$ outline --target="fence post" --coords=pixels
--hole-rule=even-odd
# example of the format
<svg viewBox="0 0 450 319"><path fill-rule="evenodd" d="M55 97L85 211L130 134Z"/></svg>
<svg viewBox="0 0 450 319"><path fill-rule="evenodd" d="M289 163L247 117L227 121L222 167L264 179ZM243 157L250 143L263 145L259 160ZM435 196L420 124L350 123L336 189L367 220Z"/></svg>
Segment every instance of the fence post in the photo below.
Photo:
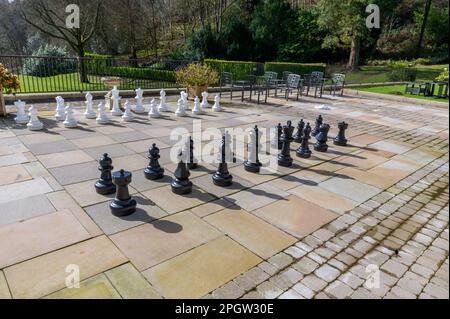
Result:
<svg viewBox="0 0 450 319"><path fill-rule="evenodd" d="M4 88L0 87L0 117L6 117L6 109L5 102L3 94L3 89Z"/></svg>

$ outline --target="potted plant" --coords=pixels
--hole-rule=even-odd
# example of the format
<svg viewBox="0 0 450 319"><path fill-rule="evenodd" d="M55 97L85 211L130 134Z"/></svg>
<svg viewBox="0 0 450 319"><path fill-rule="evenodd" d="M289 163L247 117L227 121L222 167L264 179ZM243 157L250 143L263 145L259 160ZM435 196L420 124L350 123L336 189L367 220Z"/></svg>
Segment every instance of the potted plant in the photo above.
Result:
<svg viewBox="0 0 450 319"><path fill-rule="evenodd" d="M177 71L176 74L177 83L183 86L187 86L188 93L190 98L200 97L203 92L207 91L208 87L209 86L218 82L219 80L219 76L217 72L209 66L205 64L201 63L192 63L186 67Z"/></svg>
<svg viewBox="0 0 450 319"><path fill-rule="evenodd" d="M13 91L17 91L20 87L20 83L18 77L15 75L0 63L0 116L6 116L6 109L3 94L4 91L7 95Z"/></svg>

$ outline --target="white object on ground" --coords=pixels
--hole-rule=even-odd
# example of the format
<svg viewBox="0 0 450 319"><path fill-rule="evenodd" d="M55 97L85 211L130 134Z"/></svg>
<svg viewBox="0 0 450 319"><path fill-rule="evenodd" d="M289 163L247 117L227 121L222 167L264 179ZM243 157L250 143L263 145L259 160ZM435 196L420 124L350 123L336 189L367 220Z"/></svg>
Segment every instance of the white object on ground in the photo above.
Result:
<svg viewBox="0 0 450 319"><path fill-rule="evenodd" d="M166 103L166 92L163 90L161 90L160 93L160 103L158 109L159 112L168 112L169 110Z"/></svg>
<svg viewBox="0 0 450 319"><path fill-rule="evenodd" d="M208 91L207 93L206 91L202 93L202 99L201 108L204 109L210 108L210 106L208 102L208 98L209 96Z"/></svg>
<svg viewBox="0 0 450 319"><path fill-rule="evenodd" d="M327 105L323 104L325 105L316 106L315 109L324 110L331 110L332 108L328 105Z"/></svg>
<svg viewBox="0 0 450 319"><path fill-rule="evenodd" d="M26 114L25 109L26 103L20 100L19 100L14 103L15 107L16 105L17 111L15 122L18 124L27 124L29 121L29 116Z"/></svg>
<svg viewBox="0 0 450 319"><path fill-rule="evenodd" d="M150 106L150 112L149 110L148 116L151 118L157 118L161 117L161 115L158 110L155 99L152 99Z"/></svg>
<svg viewBox="0 0 450 319"><path fill-rule="evenodd" d="M215 98L215 103L212 108L213 111L216 112L221 112L222 110L221 103L220 105L221 98L220 100L220 95L216 95Z"/></svg>
<svg viewBox="0 0 450 319"><path fill-rule="evenodd" d="M74 128L78 126L77 120L76 120L74 116L74 112L72 106L69 104L68 103L65 109L66 117L64 123L63 121L63 125L67 128Z"/></svg>
<svg viewBox="0 0 450 319"><path fill-rule="evenodd" d="M85 100L86 106L86 110L84 114L85 118L88 119L96 119L97 115L93 109L93 98L92 94L88 92L85 97L86 97L86 102Z"/></svg>
<svg viewBox="0 0 450 319"><path fill-rule="evenodd" d="M107 124L111 121L110 120L106 113L105 103L103 102L102 102L98 104L98 116L96 120L97 123L100 124Z"/></svg>
<svg viewBox="0 0 450 319"><path fill-rule="evenodd" d="M144 106L143 103L144 98L143 97L144 91L140 88L139 88L135 90L136 94L137 94L135 98L136 100L135 112L139 114L145 113L146 111Z"/></svg>
<svg viewBox="0 0 450 319"><path fill-rule="evenodd" d="M177 109L175 113L177 117L184 117L186 116L186 112L183 106L183 100L180 98L178 101L177 105Z"/></svg>
<svg viewBox="0 0 450 319"><path fill-rule="evenodd" d="M33 131L42 130L44 127L43 123L39 120L38 115L38 109L33 105L32 105L29 110L29 115L30 119L27 125L27 128L31 131Z"/></svg>
<svg viewBox="0 0 450 319"><path fill-rule="evenodd" d="M125 107L125 111L122 117L122 120L126 122L130 122L133 121L134 117L133 112L132 114L131 106L128 100L127 99L124 105Z"/></svg>
<svg viewBox="0 0 450 319"><path fill-rule="evenodd" d="M57 96L56 99L57 104L56 109L55 119L58 121L64 121L65 119L65 101L61 96Z"/></svg>
<svg viewBox="0 0 450 319"><path fill-rule="evenodd" d="M200 106L200 101L198 97L195 97L194 102L194 107L192 111L192 114L197 115L202 114L203 112Z"/></svg>

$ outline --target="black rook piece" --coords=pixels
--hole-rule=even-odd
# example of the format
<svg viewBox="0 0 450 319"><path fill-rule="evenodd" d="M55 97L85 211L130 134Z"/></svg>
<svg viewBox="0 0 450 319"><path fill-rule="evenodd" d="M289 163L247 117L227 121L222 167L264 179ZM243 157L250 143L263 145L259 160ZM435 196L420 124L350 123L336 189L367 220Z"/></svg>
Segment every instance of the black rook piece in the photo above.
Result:
<svg viewBox="0 0 450 319"><path fill-rule="evenodd" d="M309 141L311 137L311 127L309 123L305 126L303 137L303 139L300 147L296 152L298 157L303 158L310 158L312 154L310 149L309 148Z"/></svg>
<svg viewBox="0 0 450 319"><path fill-rule="evenodd" d="M323 124L323 118L320 114L319 116L316 120L315 125L315 127L311 134L311 135L315 137L318 133L319 135L321 125Z"/></svg>
<svg viewBox="0 0 450 319"><path fill-rule="evenodd" d="M113 170L112 161L108 154L104 154L102 158L99 161L99 170L101 171L101 175L100 179L96 182L95 187L98 194L103 195L108 195L116 193L116 186L113 184L112 179L111 171Z"/></svg>
<svg viewBox="0 0 450 319"><path fill-rule="evenodd" d="M281 152L278 156L278 164L283 167L291 167L293 163L293 159L290 155L290 147L291 141L290 143L289 137L290 131L291 133L294 128L293 127L288 125L283 128L283 132L282 137L281 139L283 144Z"/></svg>
<svg viewBox="0 0 450 319"><path fill-rule="evenodd" d="M160 165L159 163L160 155L159 156L160 151L156 144L153 144L151 149L149 151L149 155L148 157L150 161L149 165L144 171L145 177L150 180L156 180L160 179L164 177L164 170Z"/></svg>
<svg viewBox="0 0 450 319"><path fill-rule="evenodd" d="M250 134L252 136L250 137L251 141L249 145L248 146L248 160L244 162L244 167L246 171L253 173L259 173L262 166L262 164L259 160L260 133L257 125L254 129Z"/></svg>
<svg viewBox="0 0 450 319"><path fill-rule="evenodd" d="M110 207L112 214L116 216L121 217L127 216L133 214L136 210L137 202L130 196L128 186L132 180L132 173L122 170L112 174L113 181L117 188L116 198L111 202Z"/></svg>
<svg viewBox="0 0 450 319"><path fill-rule="evenodd" d="M189 137L189 160L188 165L187 163L189 169L194 169L198 168L197 160L194 157L194 142L192 138L193 137Z"/></svg>
<svg viewBox="0 0 450 319"><path fill-rule="evenodd" d="M303 138L303 133L305 125L304 120L303 122L303 118L298 124L297 128L297 132L296 133L293 137L294 141L298 143L301 143Z"/></svg>
<svg viewBox="0 0 450 319"><path fill-rule="evenodd" d="M319 134L317 134L316 139L317 141L314 147L315 150L319 152L327 152L328 148L327 142L328 140L328 135L330 128L331 127L327 124L322 124L319 131Z"/></svg>
<svg viewBox="0 0 450 319"><path fill-rule="evenodd" d="M282 148L281 135L282 137L283 132L283 128L280 122L276 127L275 129L277 133L271 143L271 147L275 149L281 150Z"/></svg>
<svg viewBox="0 0 450 319"><path fill-rule="evenodd" d="M182 157L182 152L179 153L180 160L176 170L174 174L175 178L171 185L172 189L173 192L178 195L186 195L192 193L192 188L193 184L189 181L190 174L188 166L183 162Z"/></svg>
<svg viewBox="0 0 450 319"><path fill-rule="evenodd" d="M229 173L228 169L228 165L226 161L226 140L225 136L223 136L220 149L221 149L221 161L219 165L218 171L213 175L213 181L215 185L222 187L226 187L231 186L233 182L233 178L231 174Z"/></svg>
<svg viewBox="0 0 450 319"><path fill-rule="evenodd" d="M345 132L348 128L348 124L346 122L342 122L338 124L339 132L335 139L334 140L334 144L340 146L347 146L348 140L346 139Z"/></svg>

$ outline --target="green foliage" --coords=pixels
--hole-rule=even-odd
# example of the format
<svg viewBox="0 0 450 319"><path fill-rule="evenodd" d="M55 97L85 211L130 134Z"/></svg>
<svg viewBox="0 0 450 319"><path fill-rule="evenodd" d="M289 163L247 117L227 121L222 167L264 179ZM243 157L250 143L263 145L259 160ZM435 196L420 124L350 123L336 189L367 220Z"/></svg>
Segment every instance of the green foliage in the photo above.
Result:
<svg viewBox="0 0 450 319"><path fill-rule="evenodd" d="M66 58L67 52L65 48L47 44L42 46L31 55L39 58L31 58L25 59L24 66L24 73L28 75L40 77L52 76L60 74L71 73L76 71L78 63L76 59ZM60 59L46 59L46 57L55 57Z"/></svg>
<svg viewBox="0 0 450 319"><path fill-rule="evenodd" d="M265 71L270 71L279 73L279 78L282 73L286 71L294 73L301 75L310 73L314 71L326 72L326 64L318 63L294 63L272 62L266 62L265 65Z"/></svg>
<svg viewBox="0 0 450 319"><path fill-rule="evenodd" d="M258 74L260 69L259 64L255 62L234 61L218 60L210 59L206 59L203 61L217 71L219 75L223 72L229 72L233 74L233 80L240 80L245 79L246 75Z"/></svg>
<svg viewBox="0 0 450 319"><path fill-rule="evenodd" d="M447 67L442 73L441 72L437 78L436 76L436 80L439 81L449 82L449 70Z"/></svg>
<svg viewBox="0 0 450 319"><path fill-rule="evenodd" d="M177 83L186 86L208 86L216 83L219 81L219 77L218 72L214 70L211 66L203 63L191 63L186 67L176 71L176 77Z"/></svg>
<svg viewBox="0 0 450 319"><path fill-rule="evenodd" d="M404 67L404 68L399 67L394 69L389 73L388 77L390 81L395 82L405 81L412 82L416 80L417 76L417 69Z"/></svg>
<svg viewBox="0 0 450 319"><path fill-rule="evenodd" d="M85 52L85 55L83 55L87 58L100 59L110 59L114 57L111 55L104 54L100 54L89 52Z"/></svg>
<svg viewBox="0 0 450 319"><path fill-rule="evenodd" d="M88 74L92 75L103 76L110 76L124 78L139 79L143 79L155 81L175 82L175 71L162 70L151 68L142 68L120 67L96 67L95 69L91 68L88 68Z"/></svg>

